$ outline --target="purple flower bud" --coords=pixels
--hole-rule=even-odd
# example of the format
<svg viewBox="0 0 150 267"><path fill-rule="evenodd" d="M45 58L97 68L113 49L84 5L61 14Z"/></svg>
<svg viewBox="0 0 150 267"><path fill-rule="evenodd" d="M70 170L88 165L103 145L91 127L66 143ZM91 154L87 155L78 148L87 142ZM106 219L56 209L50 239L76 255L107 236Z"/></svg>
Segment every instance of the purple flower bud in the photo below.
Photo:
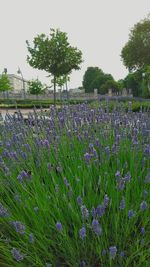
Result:
<svg viewBox="0 0 150 267"><path fill-rule="evenodd" d="M104 206L107 207L109 203L109 198L107 194L105 194L104 199Z"/></svg>
<svg viewBox="0 0 150 267"><path fill-rule="evenodd" d="M125 180L124 179L120 179L118 182L118 188L119 190L123 190L125 186Z"/></svg>
<svg viewBox="0 0 150 267"><path fill-rule="evenodd" d="M102 217L103 216L105 212L105 208L104 204L99 205L96 209L96 212L97 216Z"/></svg>
<svg viewBox="0 0 150 267"><path fill-rule="evenodd" d="M150 183L150 173L148 173L144 181L146 183Z"/></svg>
<svg viewBox="0 0 150 267"><path fill-rule="evenodd" d="M47 163L47 168L49 172L51 171L52 167L50 163Z"/></svg>
<svg viewBox="0 0 150 267"><path fill-rule="evenodd" d="M107 251L105 250L103 250L102 253L102 255L106 255Z"/></svg>
<svg viewBox="0 0 150 267"><path fill-rule="evenodd" d="M79 231L80 238L83 240L86 236L86 228L83 226Z"/></svg>
<svg viewBox="0 0 150 267"><path fill-rule="evenodd" d="M25 226L19 221L16 221L12 222L12 224L15 228L16 232L20 233L21 234L25 234Z"/></svg>
<svg viewBox="0 0 150 267"><path fill-rule="evenodd" d="M86 220L86 218L87 220L89 216L89 212L85 205L82 205L81 208L82 218Z"/></svg>
<svg viewBox="0 0 150 267"><path fill-rule="evenodd" d="M92 225L93 231L94 231L96 235L101 235L102 231L102 229L99 224L98 220L94 219L93 218Z"/></svg>
<svg viewBox="0 0 150 267"><path fill-rule="evenodd" d="M31 233L29 236L29 241L30 243L34 243L34 235Z"/></svg>
<svg viewBox="0 0 150 267"><path fill-rule="evenodd" d="M85 153L84 156L84 157L87 162L91 159L91 155L89 153Z"/></svg>
<svg viewBox="0 0 150 267"><path fill-rule="evenodd" d="M80 207L83 203L82 199L79 195L77 198L77 202Z"/></svg>
<svg viewBox="0 0 150 267"><path fill-rule="evenodd" d="M129 210L128 213L128 217L131 218L135 215L134 214L133 210Z"/></svg>
<svg viewBox="0 0 150 267"><path fill-rule="evenodd" d="M0 203L0 217L5 217L9 216L7 209L1 204L3 203Z"/></svg>
<svg viewBox="0 0 150 267"><path fill-rule="evenodd" d="M122 250L120 253L120 257L124 257L124 252Z"/></svg>
<svg viewBox="0 0 150 267"><path fill-rule="evenodd" d="M123 196L122 199L123 200L121 200L119 208L122 210L125 208L125 200Z"/></svg>
<svg viewBox="0 0 150 267"><path fill-rule="evenodd" d="M60 232L62 231L62 224L59 222L57 222L56 225L57 230Z"/></svg>
<svg viewBox="0 0 150 267"><path fill-rule="evenodd" d="M117 251L117 248L115 246L111 246L109 249L109 253L111 258L114 259L116 255Z"/></svg>
<svg viewBox="0 0 150 267"><path fill-rule="evenodd" d="M130 182L131 176L130 172L128 172L125 176L124 178L125 182Z"/></svg>
<svg viewBox="0 0 150 267"><path fill-rule="evenodd" d="M94 219L96 216L96 209L93 207L91 211L91 213Z"/></svg>
<svg viewBox="0 0 150 267"><path fill-rule="evenodd" d="M148 205L146 201L143 201L140 205L140 209L144 211L145 210L147 209Z"/></svg>
<svg viewBox="0 0 150 267"><path fill-rule="evenodd" d="M64 177L64 184L68 187L69 187L69 183L66 177Z"/></svg>
<svg viewBox="0 0 150 267"><path fill-rule="evenodd" d="M23 257L20 253L16 248L13 248L11 251L12 255L15 260L19 262L23 260Z"/></svg>
<svg viewBox="0 0 150 267"><path fill-rule="evenodd" d="M119 170L115 173L115 177L118 178L122 177L121 176L121 174Z"/></svg>
<svg viewBox="0 0 150 267"><path fill-rule="evenodd" d="M148 191L146 190L145 189L143 195L144 193L144 197L146 197L148 195Z"/></svg>
<svg viewBox="0 0 150 267"><path fill-rule="evenodd" d="M143 226L141 229L141 234L144 235L145 233L145 228Z"/></svg>

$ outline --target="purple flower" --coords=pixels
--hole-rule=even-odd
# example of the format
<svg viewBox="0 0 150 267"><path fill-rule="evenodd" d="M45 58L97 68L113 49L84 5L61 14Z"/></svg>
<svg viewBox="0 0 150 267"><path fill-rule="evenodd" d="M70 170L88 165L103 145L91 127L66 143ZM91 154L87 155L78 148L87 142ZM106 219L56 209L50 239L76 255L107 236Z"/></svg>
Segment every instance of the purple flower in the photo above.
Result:
<svg viewBox="0 0 150 267"><path fill-rule="evenodd" d="M125 180L123 179L119 179L118 184L118 188L119 190L123 190L125 186Z"/></svg>
<svg viewBox="0 0 150 267"><path fill-rule="evenodd" d="M147 202L145 201L143 201L140 205L140 209L142 210L146 210L148 206Z"/></svg>
<svg viewBox="0 0 150 267"><path fill-rule="evenodd" d="M121 174L119 170L115 173L115 177L117 178L120 178Z"/></svg>
<svg viewBox="0 0 150 267"><path fill-rule="evenodd" d="M93 218L92 225L93 231L94 231L96 235L101 235L102 231L102 229L99 224L98 220L94 219Z"/></svg>
<svg viewBox="0 0 150 267"><path fill-rule="evenodd" d="M16 232L20 233L21 234L25 234L25 226L19 221L16 221L12 222L12 224L15 228Z"/></svg>
<svg viewBox="0 0 150 267"><path fill-rule="evenodd" d="M103 250L102 253L102 255L106 255L107 251L105 250Z"/></svg>
<svg viewBox="0 0 150 267"><path fill-rule="evenodd" d="M30 243L34 243L34 235L31 233L29 236L29 241Z"/></svg>
<svg viewBox="0 0 150 267"><path fill-rule="evenodd" d="M134 214L133 210L129 210L128 213L128 217L131 218L135 215Z"/></svg>
<svg viewBox="0 0 150 267"><path fill-rule="evenodd" d="M0 217L5 217L9 216L7 209L1 204L3 203L0 203Z"/></svg>
<svg viewBox="0 0 150 267"><path fill-rule="evenodd" d="M69 187L69 183L66 177L64 177L64 184L68 187Z"/></svg>
<svg viewBox="0 0 150 267"><path fill-rule="evenodd" d="M141 234L144 235L145 233L145 228L143 226L141 229Z"/></svg>
<svg viewBox="0 0 150 267"><path fill-rule="evenodd" d="M60 232L62 231L62 224L59 222L56 223L56 227L59 233Z"/></svg>
<svg viewBox="0 0 150 267"><path fill-rule="evenodd" d="M123 196L122 199L123 200L121 200L119 208L122 210L125 208L125 200Z"/></svg>
<svg viewBox="0 0 150 267"><path fill-rule="evenodd" d="M83 240L86 236L86 228L83 226L79 231L80 238Z"/></svg>
<svg viewBox="0 0 150 267"><path fill-rule="evenodd" d="M109 198L107 194L105 194L104 199L104 206L107 207L109 203Z"/></svg>
<svg viewBox="0 0 150 267"><path fill-rule="evenodd" d="M146 183L150 183L150 173L148 173L144 181Z"/></svg>
<svg viewBox="0 0 150 267"><path fill-rule="evenodd" d="M111 246L109 249L109 253L111 258L114 259L116 255L117 251L117 248L115 246Z"/></svg>
<svg viewBox="0 0 150 267"><path fill-rule="evenodd" d="M23 257L20 253L16 248L13 248L11 251L12 255L15 260L19 262L23 260Z"/></svg>
<svg viewBox="0 0 150 267"><path fill-rule="evenodd" d="M86 163L90 163L89 162L91 158L91 154L87 153L85 153L84 156Z"/></svg>
<svg viewBox="0 0 150 267"><path fill-rule="evenodd" d="M52 167L53 166L49 163L47 163L47 168L49 172L51 171Z"/></svg>
<svg viewBox="0 0 150 267"><path fill-rule="evenodd" d="M97 216L102 217L103 216L105 212L105 208L104 204L99 205L96 209L96 212Z"/></svg>
<svg viewBox="0 0 150 267"><path fill-rule="evenodd" d="M96 216L96 209L93 207L91 211L91 213L94 219Z"/></svg>
<svg viewBox="0 0 150 267"><path fill-rule="evenodd" d="M125 176L124 178L125 182L130 182L131 176L130 172L128 172Z"/></svg>
<svg viewBox="0 0 150 267"><path fill-rule="evenodd" d="M77 202L80 207L83 203L81 196L78 196L77 198Z"/></svg>
<svg viewBox="0 0 150 267"><path fill-rule="evenodd" d="M146 190L145 189L143 195L144 193L144 197L146 197L148 195L148 191Z"/></svg>
<svg viewBox="0 0 150 267"><path fill-rule="evenodd" d="M82 218L86 220L86 218L87 220L89 216L89 212L85 205L82 205L81 208Z"/></svg>
<svg viewBox="0 0 150 267"><path fill-rule="evenodd" d="M124 257L124 252L122 250L120 253L120 257Z"/></svg>

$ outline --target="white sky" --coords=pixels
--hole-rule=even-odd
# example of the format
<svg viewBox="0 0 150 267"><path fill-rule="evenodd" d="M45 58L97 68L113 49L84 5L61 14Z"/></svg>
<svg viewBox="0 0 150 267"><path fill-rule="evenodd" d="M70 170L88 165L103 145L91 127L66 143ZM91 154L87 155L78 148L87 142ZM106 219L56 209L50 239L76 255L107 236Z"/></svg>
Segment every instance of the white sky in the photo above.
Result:
<svg viewBox="0 0 150 267"><path fill-rule="evenodd" d="M122 48L127 41L130 30L134 24L147 16L150 12L150 0L0 0L0 74L6 66L8 73L12 73L17 74L17 69L19 65L25 79L39 78L42 81L50 84L49 79L46 72L31 68L26 61L27 53L26 40L32 41L34 37L38 34L44 33L48 36L50 28L58 28L68 34L69 41L72 46L76 46L82 51L84 61L81 66L81 70L72 72L69 88L74 88L81 85L83 76L88 66L97 66L107 73L111 73L116 80L126 77L127 71L121 61L120 53Z"/></svg>

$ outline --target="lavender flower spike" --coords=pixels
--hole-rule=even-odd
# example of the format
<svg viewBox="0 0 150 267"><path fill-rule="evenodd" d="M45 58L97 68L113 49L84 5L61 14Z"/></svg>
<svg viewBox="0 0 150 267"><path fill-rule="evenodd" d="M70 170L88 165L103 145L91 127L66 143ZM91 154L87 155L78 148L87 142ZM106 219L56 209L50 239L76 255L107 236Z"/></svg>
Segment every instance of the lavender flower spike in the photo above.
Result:
<svg viewBox="0 0 150 267"><path fill-rule="evenodd" d="M94 219L93 218L92 225L93 231L94 231L96 235L101 235L102 231L102 229L99 224L98 220Z"/></svg>
<svg viewBox="0 0 150 267"><path fill-rule="evenodd" d="M89 212L85 205L82 205L81 207L81 211L83 219L86 219L84 220L88 219L89 215Z"/></svg>
<svg viewBox="0 0 150 267"><path fill-rule="evenodd" d="M83 240L86 236L86 228L83 226L79 231L80 238Z"/></svg>
<svg viewBox="0 0 150 267"><path fill-rule="evenodd" d="M23 257L20 253L16 248L13 248L11 251L12 255L15 260L19 262L23 260Z"/></svg>
<svg viewBox="0 0 150 267"><path fill-rule="evenodd" d="M1 204L3 203L0 203L0 217L7 217L9 215L6 208Z"/></svg>
<svg viewBox="0 0 150 267"><path fill-rule="evenodd" d="M146 201L144 201L140 204L140 208L142 211L147 209L148 205Z"/></svg>
<svg viewBox="0 0 150 267"><path fill-rule="evenodd" d="M109 249L110 256L113 260L115 257L117 252L117 248L115 246L111 246Z"/></svg>
<svg viewBox="0 0 150 267"><path fill-rule="evenodd" d="M16 232L20 233L21 234L25 234L25 226L19 221L16 221L12 222L12 224L15 228Z"/></svg>
<svg viewBox="0 0 150 267"><path fill-rule="evenodd" d="M60 232L62 231L62 224L59 222L56 223L56 227L59 233Z"/></svg>

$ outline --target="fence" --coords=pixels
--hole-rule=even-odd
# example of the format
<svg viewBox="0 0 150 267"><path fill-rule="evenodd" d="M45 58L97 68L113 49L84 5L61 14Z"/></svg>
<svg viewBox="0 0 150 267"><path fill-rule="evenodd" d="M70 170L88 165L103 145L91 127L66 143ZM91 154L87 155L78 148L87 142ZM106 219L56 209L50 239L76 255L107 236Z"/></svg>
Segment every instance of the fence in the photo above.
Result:
<svg viewBox="0 0 150 267"><path fill-rule="evenodd" d="M95 99L101 100L105 99L110 100L117 100L126 99L128 100L133 99L141 101L148 100L150 99L145 99L137 97L133 97L131 94L125 95L111 95L113 96L107 95L101 95L93 93L81 93L63 92L57 92L56 95L56 100L61 100L59 101L68 100L81 100L85 101L92 100L97 100ZM33 95L26 93L24 98L24 94L20 93L4 92L6 93L0 93L0 99L19 100L25 100L23 99L30 100L53 100L54 98L54 94L52 93L50 93L42 95Z"/></svg>

